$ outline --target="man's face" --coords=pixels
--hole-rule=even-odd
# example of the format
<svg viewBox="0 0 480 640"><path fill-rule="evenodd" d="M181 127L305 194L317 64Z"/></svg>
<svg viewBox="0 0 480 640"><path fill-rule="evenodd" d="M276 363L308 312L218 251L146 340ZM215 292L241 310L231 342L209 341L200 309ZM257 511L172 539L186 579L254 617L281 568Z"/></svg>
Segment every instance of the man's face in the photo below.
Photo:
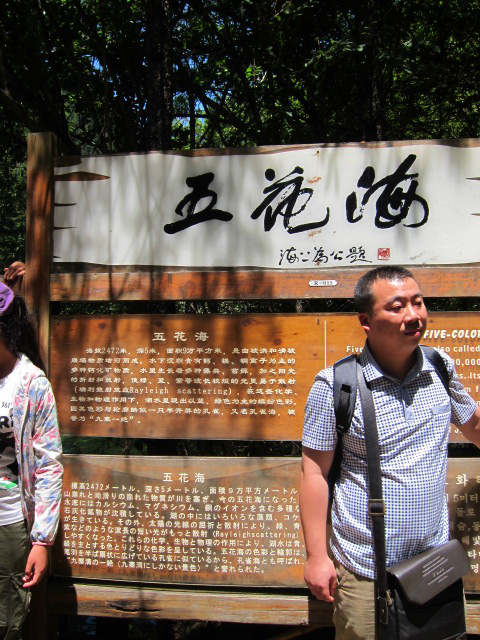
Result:
<svg viewBox="0 0 480 640"><path fill-rule="evenodd" d="M409 279L392 281L384 280L377 280L372 287L374 302L371 313L359 313L359 321L366 332L370 347L374 353L385 355L410 355L417 347L425 331L427 322L427 312L424 304L423 297L415 280Z"/></svg>

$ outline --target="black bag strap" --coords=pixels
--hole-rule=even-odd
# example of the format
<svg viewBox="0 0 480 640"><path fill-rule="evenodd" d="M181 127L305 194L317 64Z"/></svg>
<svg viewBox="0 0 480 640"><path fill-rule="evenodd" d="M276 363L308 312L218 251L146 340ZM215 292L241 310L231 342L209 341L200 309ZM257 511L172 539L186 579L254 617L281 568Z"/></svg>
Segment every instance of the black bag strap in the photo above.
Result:
<svg viewBox="0 0 480 640"><path fill-rule="evenodd" d="M354 354L339 361L334 364L334 383L333 390L336 421L336 429L338 435L343 435L348 432L352 419L355 407L357 391L356 363L358 359ZM446 364L444 360L437 350L432 347L421 345L422 352L434 367L442 382L446 390L450 396L449 383L449 374Z"/></svg>
<svg viewBox="0 0 480 640"><path fill-rule="evenodd" d="M421 348L423 353L434 367L442 382L448 394L450 395L450 379L448 371L447 366L444 360L437 350L432 347L421 345Z"/></svg>
<svg viewBox="0 0 480 640"><path fill-rule="evenodd" d="M356 373L357 361L357 357L353 355L339 361L334 364L334 375L333 392L337 441L334 457L328 476L329 495L330 503L333 499L335 485L340 475L343 453L342 438L344 434L348 432L352 420L355 407L357 392L357 377Z"/></svg>
<svg viewBox="0 0 480 640"><path fill-rule="evenodd" d="M367 455L369 497L368 506L371 518L376 572L376 601L379 623L388 624L388 605L391 601L387 585L386 558L385 529L384 517L385 513L385 504L383 498L380 461L380 453L374 403L372 393L365 380L361 365L357 363L357 380L362 406L366 450Z"/></svg>
<svg viewBox="0 0 480 640"><path fill-rule="evenodd" d="M337 435L341 436L347 432L350 426L354 413L357 391L357 376L356 372L357 364L357 357L353 355L345 358L339 361L334 364L334 380L333 391L335 414Z"/></svg>

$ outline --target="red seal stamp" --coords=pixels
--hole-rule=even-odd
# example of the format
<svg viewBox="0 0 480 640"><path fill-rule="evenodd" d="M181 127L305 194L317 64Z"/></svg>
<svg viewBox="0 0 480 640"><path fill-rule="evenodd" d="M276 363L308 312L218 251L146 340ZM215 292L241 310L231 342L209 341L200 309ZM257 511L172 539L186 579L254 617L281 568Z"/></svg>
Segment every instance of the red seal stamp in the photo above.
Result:
<svg viewBox="0 0 480 640"><path fill-rule="evenodd" d="M390 248L379 248L377 251L377 259L380 260L386 261L390 260Z"/></svg>

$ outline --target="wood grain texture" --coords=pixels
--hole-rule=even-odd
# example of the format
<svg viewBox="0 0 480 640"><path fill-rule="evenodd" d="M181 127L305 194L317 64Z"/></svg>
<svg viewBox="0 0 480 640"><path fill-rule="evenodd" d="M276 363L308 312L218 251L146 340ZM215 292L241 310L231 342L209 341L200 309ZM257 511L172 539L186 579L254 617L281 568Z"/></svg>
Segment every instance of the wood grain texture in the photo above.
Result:
<svg viewBox="0 0 480 640"><path fill-rule="evenodd" d="M28 136L27 165L27 205L26 228L26 259L28 266L25 277L25 296L28 308L37 321L40 352L41 357L48 371L49 367L49 358L50 282L49 277L50 273L53 217L53 199L54 191L53 168L55 149L55 135L48 133L35 133Z"/></svg>
<svg viewBox="0 0 480 640"><path fill-rule="evenodd" d="M300 458L234 458L107 456L69 456L65 457L64 501L60 534L53 550L51 571L57 576L150 583L212 585L228 588L241 586L302 588L304 551L298 515L298 496L300 473ZM462 542L470 557L471 570L464 580L466 592L480 593L480 476L478 458L449 458L446 489L449 509L451 534Z"/></svg>
<svg viewBox="0 0 480 640"><path fill-rule="evenodd" d="M57 400L63 433L133 437L213 439L300 439L305 401L316 372L324 366L325 359L319 356L323 348L323 329L316 316L278 315L181 315L171 316L108 316L56 317L52 323L52 383Z"/></svg>
<svg viewBox="0 0 480 640"><path fill-rule="evenodd" d="M99 265L87 267L82 272L78 265L68 273L60 272L58 266L54 265L56 272L50 276L51 301L66 302L77 301L202 300L352 298L355 282L366 270L353 267L348 269L321 269L297 271L236 270L226 271L190 271L111 267ZM460 297L480 295L480 272L478 264L469 265L436 267L417 267L411 268L426 297ZM318 287L308 284L314 281L332 281L336 281L335 285Z"/></svg>
<svg viewBox="0 0 480 640"><path fill-rule="evenodd" d="M219 586L296 587L302 585L304 555L298 504L298 484L300 464L299 458L261 458L77 456L65 456L64 497L60 532L52 554L52 573L56 575L113 580L213 585Z"/></svg>
<svg viewBox="0 0 480 640"><path fill-rule="evenodd" d="M270 593L192 590L185 589L173 590L167 589L80 583L59 581L52 581L48 588L48 608L52 615L60 614L89 616L130 618L217 621L239 623L292 625L332 626L332 607L326 603L317 601L309 596L307 591L301 594ZM480 602L476 600L467 600L466 614L467 618L467 631L470 635L480 633Z"/></svg>
<svg viewBox="0 0 480 640"><path fill-rule="evenodd" d="M299 595L293 595L277 592L264 593L252 591L242 592L219 590L170 589L93 584L85 584L55 580L48 587L48 605L51 612L57 614L103 616L108 617L170 619L186 620L191 619L207 621L212 620L241 623L296 625L304 625L309 624L331 626L332 607L308 597L307 591Z"/></svg>

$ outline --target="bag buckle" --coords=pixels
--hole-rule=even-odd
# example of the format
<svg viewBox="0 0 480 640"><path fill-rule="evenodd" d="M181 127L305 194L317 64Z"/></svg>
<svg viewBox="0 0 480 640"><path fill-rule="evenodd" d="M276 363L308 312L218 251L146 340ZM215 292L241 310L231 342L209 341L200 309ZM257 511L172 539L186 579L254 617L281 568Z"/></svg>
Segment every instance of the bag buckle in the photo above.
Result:
<svg viewBox="0 0 480 640"><path fill-rule="evenodd" d="M388 624L388 606L392 604L391 596L389 591L386 592L386 597L378 596L377 598L377 602L379 621L381 624L386 625Z"/></svg>
<svg viewBox="0 0 480 640"><path fill-rule="evenodd" d="M369 512L370 516L385 516L385 504L383 499L369 499L368 503L369 505Z"/></svg>

